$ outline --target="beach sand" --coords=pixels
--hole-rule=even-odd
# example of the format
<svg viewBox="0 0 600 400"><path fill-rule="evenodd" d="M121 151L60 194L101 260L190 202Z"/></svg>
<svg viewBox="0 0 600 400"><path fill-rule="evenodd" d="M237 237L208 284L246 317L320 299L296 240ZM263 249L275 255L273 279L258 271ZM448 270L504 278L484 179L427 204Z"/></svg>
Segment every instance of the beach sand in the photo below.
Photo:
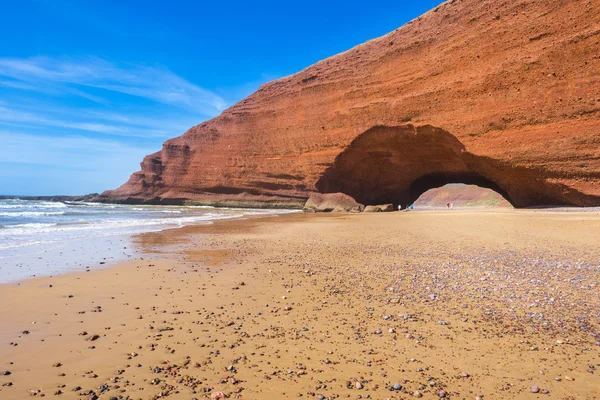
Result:
<svg viewBox="0 0 600 400"><path fill-rule="evenodd" d="M557 213L541 211L454 211L361 214L297 214L272 218L226 221L136 236L132 239L143 258L129 263L54 277L38 278L0 286L0 399L20 399L34 396L91 399L221 398L264 399L311 398L432 399L442 397L460 399L600 399L600 213Z"/></svg>

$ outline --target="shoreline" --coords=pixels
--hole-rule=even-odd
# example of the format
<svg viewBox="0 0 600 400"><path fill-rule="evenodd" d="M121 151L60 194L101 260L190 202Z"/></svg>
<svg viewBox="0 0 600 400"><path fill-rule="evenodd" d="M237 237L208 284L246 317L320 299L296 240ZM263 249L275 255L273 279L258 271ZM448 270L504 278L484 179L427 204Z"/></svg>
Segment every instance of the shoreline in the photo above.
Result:
<svg viewBox="0 0 600 400"><path fill-rule="evenodd" d="M62 263L79 265L58 270L55 274L47 273L20 278L0 283L0 288L4 285L20 284L25 281L33 279L59 277L65 275L109 268L136 261L140 255L148 253L149 249L132 249L136 237L164 232L168 235L172 234L177 237L173 232L188 228L185 232L189 232L199 228L214 224L233 221L241 221L255 219L280 218L287 215L312 215L316 217L321 216L355 216L360 214L340 212L323 213L305 212L290 209L286 210L281 209L282 213L237 216L232 218L221 218L187 224L176 227L166 227L160 230L131 234L109 236L104 238L96 238L94 242L101 240L113 245L116 240L121 245L125 245L126 253L121 249L114 251L106 245L98 251L104 253L101 261L84 263L77 259L61 260ZM571 215L578 214L596 213L600 214L600 208L590 208L566 207L521 209L513 208L477 208L459 207L449 210L441 208L418 208L409 211L403 210L399 213L405 212L442 215L457 215L461 213L480 213L488 215L499 214L531 213L553 215L567 213ZM52 250L57 250L61 255L69 249L74 250L78 241L58 246ZM95 243L91 243L89 239L80 239L85 243L79 250L86 248L90 251L95 251ZM366 215L392 215L399 212L359 213ZM43 253L48 253L48 249L31 254L36 258ZM161 251L161 255L169 255L169 251ZM229 210L244 210L233 208Z"/></svg>
<svg viewBox="0 0 600 400"><path fill-rule="evenodd" d="M600 346L595 343L600 323L593 313L600 307L597 291L600 280L599 253L594 244L600 240L600 216L591 213L479 212L454 210L446 213L436 212L355 214L321 214L299 213L269 218L217 221L209 225L190 226L137 235L133 243L144 250L144 259L84 272L32 279L0 286L0 350L1 370L12 374L0 377L0 397L14 399L29 398L33 394L51 396L60 391L64 398L127 396L134 398L209 398L220 391L232 398L345 397L369 394L373 398L437 397L442 389L449 398L537 398L546 390L551 398L600 398L599 364L593 374L585 370L600 363ZM531 393L532 385L540 388L540 394ZM401 390L389 390L397 383Z"/></svg>
<svg viewBox="0 0 600 400"><path fill-rule="evenodd" d="M95 268L101 265L125 262L138 256L131 246L131 237L140 233L180 228L187 225L205 225L214 221L272 215L284 215L295 210L272 210L228 209L197 207L171 207L141 206L133 207L129 206L109 205L104 209L102 204L63 202L57 202L62 208L48 212L47 201L42 204L23 202L16 204L7 204L7 211L0 218L6 218L6 229L2 229L0 252L0 283L17 282L37 276L55 276L75 270ZM13 212L18 206L22 209Z"/></svg>
<svg viewBox="0 0 600 400"><path fill-rule="evenodd" d="M96 194L76 195L23 196L0 195L0 200L16 199L33 201L68 202L84 202L106 205L124 205L157 206L200 207L234 209L277 210L302 211L308 198L300 200L282 200L275 197L271 200L237 199L220 199L216 198L211 200L199 199L164 199L160 198L152 199L127 199L105 198L100 194ZM524 207L502 206L487 206L462 207L458 206L454 209L473 210L486 210L507 209L528 211L539 210L559 210L563 212L600 212L600 206L545 205ZM416 210L443 210L444 206L418 206Z"/></svg>

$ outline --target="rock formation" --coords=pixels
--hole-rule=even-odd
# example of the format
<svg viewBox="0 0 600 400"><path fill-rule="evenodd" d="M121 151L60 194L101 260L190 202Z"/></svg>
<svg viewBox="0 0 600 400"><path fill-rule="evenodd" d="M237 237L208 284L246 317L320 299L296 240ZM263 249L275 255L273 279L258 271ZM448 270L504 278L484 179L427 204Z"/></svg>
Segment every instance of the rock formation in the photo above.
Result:
<svg viewBox="0 0 600 400"><path fill-rule="evenodd" d="M203 204L300 207L312 193L344 192L364 204L408 204L428 189L452 182L473 183L499 191L515 206L558 204L583 206L600 205L600 2L593 0L451 0L393 32L318 63L294 75L265 84L258 91L211 120L191 128L184 135L166 142L160 152L147 156L136 173L121 188L103 193L105 200L129 202L181 203L188 200Z"/></svg>
<svg viewBox="0 0 600 400"><path fill-rule="evenodd" d="M510 204L506 199L496 192L486 188L482 188L475 185L461 185L451 184L429 190L419 197L419 198L414 204L415 209L447 209L448 203L452 203L454 209L463 208L511 208Z"/></svg>
<svg viewBox="0 0 600 400"><path fill-rule="evenodd" d="M351 197L342 193L330 193L322 194L313 192L306 202L303 209L308 212L361 212L365 209L364 205L358 203Z"/></svg>
<svg viewBox="0 0 600 400"><path fill-rule="evenodd" d="M394 204L385 204L383 205L370 205L364 208L363 212L389 212L396 211L396 208L392 205Z"/></svg>

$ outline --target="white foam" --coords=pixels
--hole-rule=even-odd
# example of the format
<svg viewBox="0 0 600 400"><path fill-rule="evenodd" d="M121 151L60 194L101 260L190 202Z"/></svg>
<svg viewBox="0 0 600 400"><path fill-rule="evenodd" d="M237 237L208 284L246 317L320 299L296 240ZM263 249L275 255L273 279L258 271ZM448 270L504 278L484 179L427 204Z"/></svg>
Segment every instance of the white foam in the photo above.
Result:
<svg viewBox="0 0 600 400"><path fill-rule="evenodd" d="M44 216L48 216L65 215L66 211L25 211L23 212L0 212L0 216L13 217L27 217Z"/></svg>
<svg viewBox="0 0 600 400"><path fill-rule="evenodd" d="M233 214L215 213L207 213L201 215L181 217L153 218L146 219L142 218L128 218L80 221L52 223L29 223L4 226L4 229L0 230L0 238L8 236L12 237L56 233L60 233L64 234L73 233L81 234L86 232L101 231L101 236L105 236L112 232L115 234L127 234L143 232L144 228L155 227L178 227L203 221L241 217L250 213L237 213Z"/></svg>
<svg viewBox="0 0 600 400"><path fill-rule="evenodd" d="M17 230L22 229L28 229L35 230L42 229L53 226L57 226L56 225L55 223L27 223L25 224L21 224L4 226L4 228L8 230L17 229Z"/></svg>
<svg viewBox="0 0 600 400"><path fill-rule="evenodd" d="M68 206L61 202L49 202L45 201L41 202L19 201L11 201L10 203L0 202L0 209L16 209L20 208L31 209L40 209L65 208Z"/></svg>
<svg viewBox="0 0 600 400"><path fill-rule="evenodd" d="M156 212L170 214L181 214L184 212L181 210L174 210L164 209L164 210L156 208L157 207L153 207L151 208L131 208L131 210L138 211L152 212Z"/></svg>
<svg viewBox="0 0 600 400"><path fill-rule="evenodd" d="M0 200L0 270L0 282L5 280L2 275L12 270L17 271L27 262L29 270L41 275L48 274L51 268L60 268L65 248L73 248L74 256L91 263L97 261L90 252L90 248L98 255L102 248L102 244L140 233L160 231L165 229L178 228L188 225L206 223L216 220L242 218L250 216L284 214L296 210L243 209L223 209L207 206L141 206L72 202L60 203L17 200Z"/></svg>

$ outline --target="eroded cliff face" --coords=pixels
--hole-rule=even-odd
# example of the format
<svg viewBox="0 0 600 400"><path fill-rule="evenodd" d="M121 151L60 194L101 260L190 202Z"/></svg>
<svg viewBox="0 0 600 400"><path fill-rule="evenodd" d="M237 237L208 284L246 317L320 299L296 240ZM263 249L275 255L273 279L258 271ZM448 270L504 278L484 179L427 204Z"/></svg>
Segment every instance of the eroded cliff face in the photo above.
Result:
<svg viewBox="0 0 600 400"><path fill-rule="evenodd" d="M285 206L301 206L311 192L343 191L365 204L408 203L430 188L451 182L477 183L500 191L516 206L563 204L585 206L600 205L600 2L593 0L452 0L387 35L320 62L294 75L264 85L255 93L227 110L219 117L191 128L184 135L166 142L161 151L145 158L140 169L121 188L103 193L103 198L115 201L179 203L186 199L205 204Z"/></svg>

